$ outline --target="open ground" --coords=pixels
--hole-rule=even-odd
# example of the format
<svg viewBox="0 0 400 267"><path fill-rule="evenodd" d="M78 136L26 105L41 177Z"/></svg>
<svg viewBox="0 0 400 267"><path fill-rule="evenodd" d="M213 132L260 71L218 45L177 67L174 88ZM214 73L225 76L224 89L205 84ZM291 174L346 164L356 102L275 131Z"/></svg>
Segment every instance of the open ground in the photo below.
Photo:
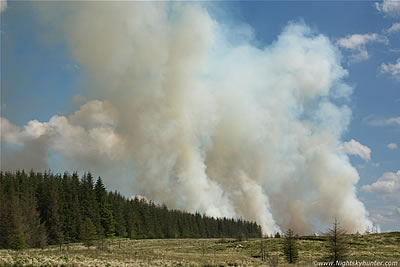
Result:
<svg viewBox="0 0 400 267"><path fill-rule="evenodd" d="M50 246L43 249L29 249L17 251L7 250L0 250L0 266L7 266L272 266L267 259L263 261L261 257L261 243L263 242L264 250L268 257L278 259L278 266L313 266L314 262L322 261L327 249L327 239L323 236L303 236L296 239L299 251L299 258L297 264L286 264L282 250L284 238L252 239L247 240L229 239L149 239L141 240L119 239L108 239L103 241L103 247L99 241L95 246L87 247L80 243L64 245L62 247ZM346 239L349 249L349 260L353 261L378 262L397 262L400 267L400 232L362 235L347 235Z"/></svg>

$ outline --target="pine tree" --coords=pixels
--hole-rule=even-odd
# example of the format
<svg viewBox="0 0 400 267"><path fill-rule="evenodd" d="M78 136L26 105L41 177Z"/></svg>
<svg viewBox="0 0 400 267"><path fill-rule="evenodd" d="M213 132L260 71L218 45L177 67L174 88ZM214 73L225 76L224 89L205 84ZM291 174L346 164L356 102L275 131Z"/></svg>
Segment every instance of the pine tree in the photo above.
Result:
<svg viewBox="0 0 400 267"><path fill-rule="evenodd" d="M49 197L49 214L47 223L47 227L49 236L49 242L52 244L57 244L62 245L64 242L63 221L60 208L62 204L60 202L59 192L57 184L52 184L50 188Z"/></svg>
<svg viewBox="0 0 400 267"><path fill-rule="evenodd" d="M155 224L154 217L153 217L151 204L147 203L143 198L141 201L140 199L140 209L139 211L143 220L143 225L145 230L145 234L144 238L155 238L154 229L155 228L154 225Z"/></svg>
<svg viewBox="0 0 400 267"><path fill-rule="evenodd" d="M90 172L83 177L81 185L81 197L80 195L81 203L81 210L82 215L88 217L94 225L96 229L96 233L97 237L102 237L104 234L104 230L101 224L100 214L98 206L96 199L96 195L94 189L93 177Z"/></svg>
<svg viewBox="0 0 400 267"><path fill-rule="evenodd" d="M287 262L291 264L296 263L298 256L298 252L296 244L296 238L295 238L293 230L289 229L288 229L285 236L284 245L284 254L287 261Z"/></svg>
<svg viewBox="0 0 400 267"><path fill-rule="evenodd" d="M134 202L133 200L129 200L126 204L125 211L125 218L127 226L126 225L127 236L130 238L138 238L138 226L137 226L139 218L138 220L138 216L136 208L135 210Z"/></svg>
<svg viewBox="0 0 400 267"><path fill-rule="evenodd" d="M6 223L7 247L11 249L17 250L22 249L26 247L26 242L25 237L23 231L22 217L19 202L17 193L14 188L14 184L12 181L9 188L8 197L9 197L8 206L8 210L6 211L6 215L8 218L8 222Z"/></svg>
<svg viewBox="0 0 400 267"><path fill-rule="evenodd" d="M161 228L162 223L161 218L161 210L152 202L150 202L150 209L151 219L153 226L152 231L154 234L153 238L163 238L162 227Z"/></svg>
<svg viewBox="0 0 400 267"><path fill-rule="evenodd" d="M84 243L84 244L88 246L92 246L97 238L97 234L96 227L92 221L88 216L84 216L82 223L80 226L80 234L81 232L80 238Z"/></svg>
<svg viewBox="0 0 400 267"><path fill-rule="evenodd" d="M349 249L345 241L345 234L346 234L345 230L341 228L339 223L335 217L334 223L332 224L332 228L328 229L327 233L328 239L328 250L327 255L325 260L328 261L333 262L333 266L342 266L341 262L346 261L347 256Z"/></svg>
<svg viewBox="0 0 400 267"><path fill-rule="evenodd" d="M239 219L217 219L196 213L192 214L185 211L169 210L165 205L161 206L143 199L127 199L117 192L107 192L100 178L93 185L93 178L90 173L83 176L81 182L76 172L71 176L66 172L62 177L49 172L39 173L30 172L29 177L23 170L12 173L0 171L0 248L20 249L26 247L43 247L46 243L46 236L50 244L61 244L65 241L70 242L83 241L90 246L98 237L108 237L113 235L114 231L117 236L135 238L148 238L217 237L235 237L237 233L251 237L261 237L261 228L257 224Z"/></svg>
<svg viewBox="0 0 400 267"><path fill-rule="evenodd" d="M45 224L41 222L40 218L40 214L37 208L37 201L33 191L31 190L22 193L21 205L23 224L24 235L26 239L27 246L31 248L40 248L44 247L47 243L47 234Z"/></svg>
<svg viewBox="0 0 400 267"><path fill-rule="evenodd" d="M8 233L7 232L7 224L8 220L7 216L8 204L8 200L6 194L5 188L6 184L5 174L1 171L0 172L0 249L4 249L7 248L7 237Z"/></svg>
<svg viewBox="0 0 400 267"><path fill-rule="evenodd" d="M127 224L125 219L126 217L125 211L126 211L125 207L125 203L126 201L119 193L115 192L109 194L109 199L112 206L112 209L115 221L115 232L117 236L122 237L126 237L127 235L127 230L126 228Z"/></svg>
<svg viewBox="0 0 400 267"><path fill-rule="evenodd" d="M135 208L137 211L138 216L138 220L136 225L137 233L138 238L148 238L148 228L146 225L146 221L144 213L144 209L143 206L147 204L142 200L140 200L137 198L134 199Z"/></svg>
<svg viewBox="0 0 400 267"><path fill-rule="evenodd" d="M63 178L62 183L65 195L64 209L63 214L64 212L64 229L63 229L66 242L74 242L79 241L79 237L80 235L79 231L81 222L81 215L79 199L79 189L80 185L79 178L75 171L72 176L65 174Z"/></svg>
<svg viewBox="0 0 400 267"><path fill-rule="evenodd" d="M177 222L177 213L174 211L168 211L167 207L164 205L162 209L163 213L163 217L164 217L163 221L164 221L165 233L164 235L168 238L178 238L179 236Z"/></svg>
<svg viewBox="0 0 400 267"><path fill-rule="evenodd" d="M196 222L199 233L199 237L203 238L206 237L206 232L204 224L204 220L203 222L202 217L200 213L198 212L196 212L195 217Z"/></svg>
<svg viewBox="0 0 400 267"><path fill-rule="evenodd" d="M100 177L99 177L96 183L95 188L96 198L98 205L100 213L100 221L101 225L104 230L104 233L105 237L110 237L114 235L115 233L115 222L112 209L112 205L108 202L107 196L107 192L102 181Z"/></svg>

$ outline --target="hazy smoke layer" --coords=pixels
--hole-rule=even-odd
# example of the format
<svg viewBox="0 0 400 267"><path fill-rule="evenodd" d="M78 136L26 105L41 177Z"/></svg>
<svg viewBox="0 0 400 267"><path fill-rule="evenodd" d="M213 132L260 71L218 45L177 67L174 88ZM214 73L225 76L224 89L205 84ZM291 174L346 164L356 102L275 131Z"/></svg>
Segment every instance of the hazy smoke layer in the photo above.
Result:
<svg viewBox="0 0 400 267"><path fill-rule="evenodd" d="M115 176L103 177L121 188L131 186L132 190L158 202L165 202L168 206L203 212L215 216L239 216L259 222L267 234L292 227L296 232L305 233L323 229L336 217L350 231L363 231L370 225L364 205L356 198L355 185L360 177L342 150L341 136L350 121L351 111L345 104L353 89L342 81L347 73L340 65L340 55L327 37L313 32L305 25L294 23L289 24L275 42L265 47L255 47L251 29L238 25L227 26L214 20L206 9L196 4L126 2L64 3L63 9L55 9L49 4L39 6L40 15L45 22L58 25L74 57L90 77L92 86L86 93L93 99L69 116L54 116L47 122L30 121L22 131L3 118L1 128L3 142L24 144L24 149L32 148L55 153L74 168L95 169L97 174L111 173ZM2 163L4 169L7 161L3 152Z"/></svg>

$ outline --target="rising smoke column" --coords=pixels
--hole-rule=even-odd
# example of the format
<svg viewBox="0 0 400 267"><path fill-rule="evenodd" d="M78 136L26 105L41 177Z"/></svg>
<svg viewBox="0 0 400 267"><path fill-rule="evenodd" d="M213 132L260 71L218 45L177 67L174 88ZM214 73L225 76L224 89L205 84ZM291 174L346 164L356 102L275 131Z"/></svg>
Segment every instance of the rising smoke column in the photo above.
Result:
<svg viewBox="0 0 400 267"><path fill-rule="evenodd" d="M296 232L303 233L324 229L335 217L351 232L363 231L370 225L364 205L357 199L355 186L359 178L358 173L340 148L342 144L341 136L349 124L351 111L346 104L353 89L343 81L348 72L341 67L339 53L326 36L314 32L302 23L290 23L273 43L261 48L253 45L251 28L241 25L225 25L213 19L207 9L195 3L127 2L63 2L56 5L35 4L42 21L56 26L74 57L88 76L89 88L84 92L91 100L70 116L54 116L47 122L32 121L20 131L7 121L7 127L2 127L4 142L33 142L41 138L40 148L58 153L73 168L92 169L117 187L124 188L130 186L135 192L168 206L203 212L213 216L233 216L258 221L266 234L292 227ZM104 175L108 170L113 176Z"/></svg>

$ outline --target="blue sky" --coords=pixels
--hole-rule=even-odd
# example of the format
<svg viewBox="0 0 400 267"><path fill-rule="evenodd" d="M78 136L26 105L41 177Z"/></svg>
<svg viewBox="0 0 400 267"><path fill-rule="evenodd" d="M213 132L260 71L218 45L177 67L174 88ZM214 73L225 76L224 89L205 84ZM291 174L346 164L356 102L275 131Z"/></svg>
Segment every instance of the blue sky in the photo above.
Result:
<svg viewBox="0 0 400 267"><path fill-rule="evenodd" d="M360 176L357 186L358 196L365 205L373 222L379 225L383 231L400 230L400 163L400 63L395 64L400 57L400 23L400 6L391 2L353 1L228 1L217 3L207 3L206 6L216 21L249 26L253 31L254 36L251 41L258 48L266 47L275 41L289 22L304 23L314 31L326 35L342 54L341 64L348 72L345 82L353 87L353 94L346 102L352 111L351 122L348 128L341 137L341 141L346 142L342 149L349 155L351 163L355 166ZM7 6L1 13L1 116L21 129L31 120L46 122L56 114L69 115L79 108L87 99L86 87L90 85L87 74L77 58L72 55L67 39L60 33L58 28L41 19L34 3L23 1L8 1ZM66 167L58 157L48 158L49 167L53 169ZM2 139L3 158L5 157L6 141Z"/></svg>
<svg viewBox="0 0 400 267"><path fill-rule="evenodd" d="M385 119L400 116L400 80L387 73L381 73L380 68L381 64L387 62L395 62L400 56L400 32L388 34L386 31L394 24L399 22L399 16L381 12L376 7L376 3L371 1L270 1L257 1L255 2L244 2L224 3L233 10L235 17L252 26L259 41L263 44L272 42L288 21L301 20L313 28L329 37L335 43L341 38L357 34L369 34L374 33L381 34L387 37L387 43L372 42L366 44L365 48L368 52L370 58L357 62L352 62L351 55L355 52L351 49L342 49L343 57L343 64L349 72L348 82L354 86L354 90L350 105L352 110L352 120L348 130L343 137L344 142L353 138L371 149L371 160L367 162L356 156L351 156L351 162L357 169L360 175L359 188L363 185L373 183L386 172L396 173L400 168L400 149L390 149L386 146L391 143L399 145L400 141L400 124L373 126L368 122L373 118ZM398 214L391 212L392 207L400 208L400 203L385 196L374 196L361 190L359 193L365 204L371 209L371 213L384 225L383 230L393 229L398 230L400 218Z"/></svg>

